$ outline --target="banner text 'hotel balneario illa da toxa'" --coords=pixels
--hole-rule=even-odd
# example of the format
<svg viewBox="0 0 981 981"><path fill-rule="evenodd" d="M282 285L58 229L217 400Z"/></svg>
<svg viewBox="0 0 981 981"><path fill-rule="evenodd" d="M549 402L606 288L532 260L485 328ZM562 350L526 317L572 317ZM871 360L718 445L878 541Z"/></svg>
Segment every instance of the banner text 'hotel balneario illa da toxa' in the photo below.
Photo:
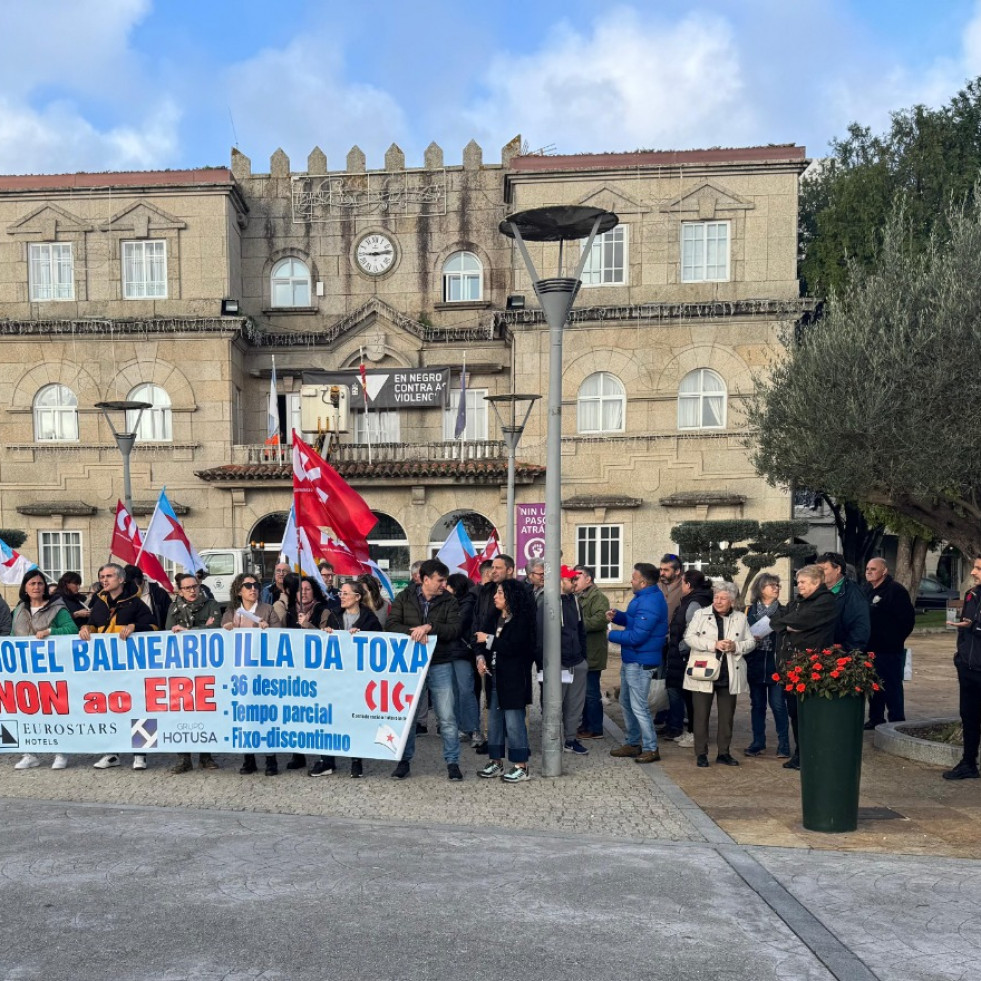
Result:
<svg viewBox="0 0 981 981"><path fill-rule="evenodd" d="M134 633L124 641L118 634L93 635L88 643L74 636L0 638L0 752L65 753L170 753L194 751L248 753L302 752L394 760L401 758L414 706L426 676L435 639L420 645L403 634L304 630L210 630Z"/></svg>

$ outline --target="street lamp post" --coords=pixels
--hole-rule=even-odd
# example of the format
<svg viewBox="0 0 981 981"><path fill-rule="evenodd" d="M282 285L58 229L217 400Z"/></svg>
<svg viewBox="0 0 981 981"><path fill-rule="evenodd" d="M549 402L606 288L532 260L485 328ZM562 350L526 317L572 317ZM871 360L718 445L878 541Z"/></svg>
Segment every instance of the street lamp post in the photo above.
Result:
<svg viewBox="0 0 981 981"><path fill-rule="evenodd" d="M100 409L113 435L123 460L123 497L128 512L132 518L133 510L130 469L130 456L136 440L140 421L143 411L152 407L151 403L140 401L115 400L96 403L94 407ZM121 412L125 431L118 431L109 412ZM137 412L136 417L131 429L127 425L128 412Z"/></svg>
<svg viewBox="0 0 981 981"><path fill-rule="evenodd" d="M499 423L508 451L507 513L506 530L506 552L517 560L515 534L515 485L516 451L534 403L542 397L540 395L518 394L502 394L493 396L485 396L485 400L491 404Z"/></svg>
<svg viewBox="0 0 981 981"><path fill-rule="evenodd" d="M561 598L560 575L561 547L561 460L562 332L581 285L581 276L595 237L615 227L620 221L615 214L601 209L578 206L559 206L533 209L510 215L498 226L501 233L515 241L522 256L549 327L550 344L546 460L545 572L544 601L543 733L542 774L547 777L561 777L563 738L561 695ZM559 242L557 277L544 278L539 277L525 242ZM563 248L565 241L585 240L573 277L563 277Z"/></svg>

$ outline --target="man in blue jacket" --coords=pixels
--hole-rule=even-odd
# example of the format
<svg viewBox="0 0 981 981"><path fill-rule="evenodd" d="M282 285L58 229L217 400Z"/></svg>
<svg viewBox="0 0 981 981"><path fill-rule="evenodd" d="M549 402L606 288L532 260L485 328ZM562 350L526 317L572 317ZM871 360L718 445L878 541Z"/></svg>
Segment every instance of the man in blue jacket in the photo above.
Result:
<svg viewBox="0 0 981 981"><path fill-rule="evenodd" d="M609 621L626 629L610 631L608 640L621 646L621 686L620 701L625 723L625 745L611 751L611 756L634 759L636 763L652 763L660 760L654 726L648 703L649 690L654 671L661 663L668 625L666 600L659 587L659 569L650 563L638 563L634 567L630 583L635 594L626 611L611 610L606 614Z"/></svg>

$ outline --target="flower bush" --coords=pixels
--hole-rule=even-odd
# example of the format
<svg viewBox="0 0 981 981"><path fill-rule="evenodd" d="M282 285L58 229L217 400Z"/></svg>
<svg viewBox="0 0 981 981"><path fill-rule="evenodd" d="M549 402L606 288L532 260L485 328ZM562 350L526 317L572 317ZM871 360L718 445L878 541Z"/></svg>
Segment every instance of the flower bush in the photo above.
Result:
<svg viewBox="0 0 981 981"><path fill-rule="evenodd" d="M783 685L785 692L795 693L800 697L814 696L834 698L852 695L868 696L880 689L879 679L874 667L874 653L866 653L859 650L845 652L840 645L822 650L806 650L797 652L771 678Z"/></svg>

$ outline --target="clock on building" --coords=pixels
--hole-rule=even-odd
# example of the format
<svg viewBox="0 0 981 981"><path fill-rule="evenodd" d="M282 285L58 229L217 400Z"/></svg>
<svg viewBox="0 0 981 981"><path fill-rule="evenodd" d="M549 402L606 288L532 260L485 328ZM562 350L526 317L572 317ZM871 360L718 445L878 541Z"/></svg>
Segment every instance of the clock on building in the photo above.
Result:
<svg viewBox="0 0 981 981"><path fill-rule="evenodd" d="M356 260L360 269L370 275L380 275L392 268L396 257L396 251L394 241L386 235L378 233L372 233L365 236L359 243L356 249Z"/></svg>

